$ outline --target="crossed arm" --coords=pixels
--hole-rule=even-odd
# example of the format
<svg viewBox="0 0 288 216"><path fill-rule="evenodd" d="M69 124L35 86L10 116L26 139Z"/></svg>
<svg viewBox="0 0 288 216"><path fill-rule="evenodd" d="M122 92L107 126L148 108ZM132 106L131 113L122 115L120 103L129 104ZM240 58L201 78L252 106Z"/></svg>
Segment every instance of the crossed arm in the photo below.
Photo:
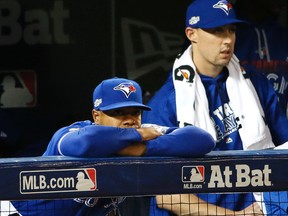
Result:
<svg viewBox="0 0 288 216"><path fill-rule="evenodd" d="M64 131L60 138L55 138L56 141L52 141L51 145L56 142L57 147L61 155L81 157L105 157L117 154L124 156L177 156L181 157L202 156L212 150L215 146L215 142L210 134L199 128L193 126L189 126L182 128L171 128L166 134L162 134L153 127L141 128L120 128L104 126L99 126L91 125L79 129Z"/></svg>
<svg viewBox="0 0 288 216"><path fill-rule="evenodd" d="M175 128L177 127L167 129L166 133L158 135L159 136L144 134L150 131L155 132L152 127L137 129L140 134L141 134L142 140L138 147L144 150L142 155L147 156L163 156L186 157L191 157L202 156L212 151L215 146L215 142L212 136L207 132L197 127L191 126L187 126L182 128ZM134 145L127 147L132 149L137 147ZM146 139L143 137L148 137ZM133 154L133 151L130 152ZM154 136L154 138L150 138Z"/></svg>

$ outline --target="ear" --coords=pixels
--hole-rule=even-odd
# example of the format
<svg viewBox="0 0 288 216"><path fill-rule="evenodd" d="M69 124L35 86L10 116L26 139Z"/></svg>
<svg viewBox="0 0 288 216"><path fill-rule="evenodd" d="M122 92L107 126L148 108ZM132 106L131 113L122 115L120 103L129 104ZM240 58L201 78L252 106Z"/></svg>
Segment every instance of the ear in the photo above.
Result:
<svg viewBox="0 0 288 216"><path fill-rule="evenodd" d="M92 111L92 116L95 124L99 124L100 120L100 115L99 111L98 111L94 109Z"/></svg>
<svg viewBox="0 0 288 216"><path fill-rule="evenodd" d="M197 30L195 28L187 27L185 30L186 37L192 42L197 43Z"/></svg>

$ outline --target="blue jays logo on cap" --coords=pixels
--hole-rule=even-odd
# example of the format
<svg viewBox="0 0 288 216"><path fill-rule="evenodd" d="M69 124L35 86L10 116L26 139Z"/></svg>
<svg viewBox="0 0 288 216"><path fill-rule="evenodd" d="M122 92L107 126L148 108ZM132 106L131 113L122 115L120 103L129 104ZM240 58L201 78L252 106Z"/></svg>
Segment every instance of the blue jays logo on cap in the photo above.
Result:
<svg viewBox="0 0 288 216"><path fill-rule="evenodd" d="M126 98L128 98L129 97L131 93L135 93L136 92L136 88L134 87L132 82L123 82L125 83L120 83L120 84L113 88L113 90L119 90L125 94Z"/></svg>
<svg viewBox="0 0 288 216"><path fill-rule="evenodd" d="M218 8L222 10L228 15L229 15L229 11L232 9L232 5L225 0L222 0L220 1L216 4L213 5L213 8Z"/></svg>
<svg viewBox="0 0 288 216"><path fill-rule="evenodd" d="M101 82L95 89L93 93L93 97L94 109L99 110L105 111L115 109L129 107L136 107L143 110L152 110L149 106L144 105L142 102L142 91L140 85L135 81L123 78L119 78L115 77L115 78L108 79Z"/></svg>
<svg viewBox="0 0 288 216"><path fill-rule="evenodd" d="M199 28L213 28L230 24L242 23L246 23L245 22L236 18L236 15L231 3L230 3L226 0L194 0L188 7L186 13L186 27Z"/></svg>

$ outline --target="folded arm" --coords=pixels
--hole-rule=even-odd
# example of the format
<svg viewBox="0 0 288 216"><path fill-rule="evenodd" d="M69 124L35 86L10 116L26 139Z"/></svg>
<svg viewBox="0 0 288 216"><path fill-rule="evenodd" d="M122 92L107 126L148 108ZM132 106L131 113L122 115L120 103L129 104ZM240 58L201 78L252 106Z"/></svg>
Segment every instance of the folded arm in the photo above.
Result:
<svg viewBox="0 0 288 216"><path fill-rule="evenodd" d="M213 150L215 146L215 142L213 138L209 133L204 130L197 127L191 126L187 126L182 128L169 128L165 134L147 142L146 143L147 147L145 156L174 156L183 157L202 156L208 153Z"/></svg>

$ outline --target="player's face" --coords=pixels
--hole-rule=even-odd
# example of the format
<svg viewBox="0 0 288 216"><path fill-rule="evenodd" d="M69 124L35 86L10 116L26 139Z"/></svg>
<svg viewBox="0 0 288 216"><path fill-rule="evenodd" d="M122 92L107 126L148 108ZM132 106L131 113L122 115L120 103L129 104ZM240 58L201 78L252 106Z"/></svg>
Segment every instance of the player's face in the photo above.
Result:
<svg viewBox="0 0 288 216"><path fill-rule="evenodd" d="M199 71L198 72L205 74L205 71L215 70L215 68L222 70L222 68L228 64L234 52L234 49L236 37L235 35L236 27L237 26L229 24L229 25L222 26L214 28L207 29L203 29L197 28L198 29L186 28L186 34L188 38L192 43L193 49L193 60L196 66Z"/></svg>
<svg viewBox="0 0 288 216"><path fill-rule="evenodd" d="M139 108L133 107L126 107L128 108L123 108L106 111L99 111L93 110L92 113L94 120L95 124L107 126L111 126L123 128L140 128L141 126L141 111Z"/></svg>

